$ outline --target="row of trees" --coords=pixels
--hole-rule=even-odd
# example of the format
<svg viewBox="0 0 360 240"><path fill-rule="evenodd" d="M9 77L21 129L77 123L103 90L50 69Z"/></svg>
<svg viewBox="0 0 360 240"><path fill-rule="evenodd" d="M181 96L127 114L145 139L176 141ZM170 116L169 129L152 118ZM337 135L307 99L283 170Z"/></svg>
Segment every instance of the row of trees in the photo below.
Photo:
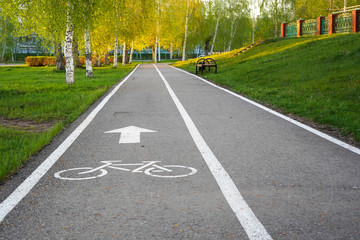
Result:
<svg viewBox="0 0 360 240"><path fill-rule="evenodd" d="M270 38L279 36L281 22L291 22L298 18L312 18L329 13L346 5L355 5L359 0L191 0L44 0L30 1L26 0L0 0L0 46L10 44L10 39L16 36L24 36L36 33L47 46L51 46L57 58L57 69L64 69L63 56L66 60L66 80L69 84L74 82L74 66L79 66L78 59L79 50L86 55L86 76L93 77L92 62L93 57L95 65L99 65L101 57L113 51L114 55L114 67L118 66L117 57L120 46L124 51L122 64L132 61L132 51L141 50L150 46L153 52L153 62L157 61L157 52L160 47L170 50L170 59L175 50L182 52L182 60L185 60L187 50L196 47L200 47L205 50L206 55L215 52L231 50L261 39ZM0 53L4 54L6 47L2 47Z"/></svg>

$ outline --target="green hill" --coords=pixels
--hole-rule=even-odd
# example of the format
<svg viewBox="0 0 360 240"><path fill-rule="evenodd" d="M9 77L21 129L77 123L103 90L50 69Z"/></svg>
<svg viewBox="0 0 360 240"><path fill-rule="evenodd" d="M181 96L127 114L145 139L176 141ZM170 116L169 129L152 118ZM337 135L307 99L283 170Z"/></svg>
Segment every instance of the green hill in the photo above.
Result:
<svg viewBox="0 0 360 240"><path fill-rule="evenodd" d="M360 34L337 34L329 36L293 38L268 40L262 44L240 54L236 55L241 49L235 50L231 52L212 56L218 63L218 74L204 72L204 77L252 99L284 113L299 116L301 121L309 121L317 123L320 128L344 135L348 140L355 139L360 144ZM198 59L194 59L184 62L176 62L174 66L183 68L191 72L195 72L195 63Z"/></svg>

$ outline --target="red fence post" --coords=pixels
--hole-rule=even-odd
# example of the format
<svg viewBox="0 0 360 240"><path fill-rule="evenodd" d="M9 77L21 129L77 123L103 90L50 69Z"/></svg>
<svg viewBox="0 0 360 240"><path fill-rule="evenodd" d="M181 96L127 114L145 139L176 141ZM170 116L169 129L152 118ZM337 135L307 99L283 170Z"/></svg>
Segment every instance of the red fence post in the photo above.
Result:
<svg viewBox="0 0 360 240"><path fill-rule="evenodd" d="M318 37L320 35L322 35L322 25L324 17L322 16L321 16L317 18L317 33Z"/></svg>
<svg viewBox="0 0 360 240"><path fill-rule="evenodd" d="M352 13L352 32L359 32L359 17L360 11L358 8L357 10L353 10Z"/></svg>
<svg viewBox="0 0 360 240"><path fill-rule="evenodd" d="M281 37L283 38L288 37L286 35L286 31L287 23L282 23L281 26Z"/></svg>
<svg viewBox="0 0 360 240"><path fill-rule="evenodd" d="M337 15L338 14L330 14L329 17L329 30L328 34L330 35L335 33L335 22Z"/></svg>
<svg viewBox="0 0 360 240"><path fill-rule="evenodd" d="M305 20L301 19L297 21L297 37L301 37L303 34L302 30L302 26Z"/></svg>

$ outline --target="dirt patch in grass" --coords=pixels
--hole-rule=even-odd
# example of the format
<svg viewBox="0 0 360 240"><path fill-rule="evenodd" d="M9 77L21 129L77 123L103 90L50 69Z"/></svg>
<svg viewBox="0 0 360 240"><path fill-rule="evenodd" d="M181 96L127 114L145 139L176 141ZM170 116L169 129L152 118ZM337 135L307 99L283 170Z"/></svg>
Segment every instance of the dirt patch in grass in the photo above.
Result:
<svg viewBox="0 0 360 240"><path fill-rule="evenodd" d="M9 119L0 116L0 125L7 128L13 128L24 131L33 132L42 132L50 130L55 124L54 122L42 122L38 123L34 121L29 120L17 119Z"/></svg>

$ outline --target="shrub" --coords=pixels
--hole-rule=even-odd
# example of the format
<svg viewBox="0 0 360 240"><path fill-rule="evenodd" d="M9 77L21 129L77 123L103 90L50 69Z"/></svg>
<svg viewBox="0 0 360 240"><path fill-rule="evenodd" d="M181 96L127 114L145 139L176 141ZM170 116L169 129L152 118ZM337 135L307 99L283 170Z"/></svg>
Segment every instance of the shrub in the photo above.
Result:
<svg viewBox="0 0 360 240"><path fill-rule="evenodd" d="M45 61L47 57L41 56L28 56L30 57L26 57L25 60L26 64L30 66L43 66L45 65Z"/></svg>
<svg viewBox="0 0 360 240"><path fill-rule="evenodd" d="M56 57L38 56L29 56L25 58L25 61L28 66L55 66L56 64ZM65 60L64 58L64 62L65 64Z"/></svg>
<svg viewBox="0 0 360 240"><path fill-rule="evenodd" d="M44 65L51 66L55 66L56 64L56 58L54 57L47 57L44 62Z"/></svg>
<svg viewBox="0 0 360 240"><path fill-rule="evenodd" d="M86 57L84 56L80 56L79 59L80 64L82 65L86 65Z"/></svg>

